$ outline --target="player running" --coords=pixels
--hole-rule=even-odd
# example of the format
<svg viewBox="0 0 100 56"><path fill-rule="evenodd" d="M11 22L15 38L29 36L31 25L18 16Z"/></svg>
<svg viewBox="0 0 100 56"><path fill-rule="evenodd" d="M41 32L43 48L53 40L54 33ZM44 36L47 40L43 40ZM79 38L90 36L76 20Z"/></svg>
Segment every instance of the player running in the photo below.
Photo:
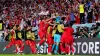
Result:
<svg viewBox="0 0 100 56"><path fill-rule="evenodd" d="M15 40L16 36L16 32L15 34L16 26L17 25L14 25L12 31L11 29L9 39L10 41L8 45L4 47L3 51L4 51L8 48L9 48L13 45L15 45L16 39Z"/></svg>

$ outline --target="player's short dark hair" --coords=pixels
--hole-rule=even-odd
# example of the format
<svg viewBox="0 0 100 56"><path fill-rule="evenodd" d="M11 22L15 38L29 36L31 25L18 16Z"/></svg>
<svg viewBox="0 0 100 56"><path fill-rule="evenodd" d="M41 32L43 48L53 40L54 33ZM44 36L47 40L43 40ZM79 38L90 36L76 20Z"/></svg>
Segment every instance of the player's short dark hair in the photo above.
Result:
<svg viewBox="0 0 100 56"><path fill-rule="evenodd" d="M83 0L81 3L84 4Z"/></svg>
<svg viewBox="0 0 100 56"><path fill-rule="evenodd" d="M55 18L53 18L52 21L55 21Z"/></svg>
<svg viewBox="0 0 100 56"><path fill-rule="evenodd" d="M40 18L40 20L43 20L43 18Z"/></svg>
<svg viewBox="0 0 100 56"><path fill-rule="evenodd" d="M17 25L13 25L12 28L16 26Z"/></svg>
<svg viewBox="0 0 100 56"><path fill-rule="evenodd" d="M65 17L63 17L60 19L64 21L65 19Z"/></svg>
<svg viewBox="0 0 100 56"><path fill-rule="evenodd" d="M73 22L71 22L70 21L69 26L73 26Z"/></svg>
<svg viewBox="0 0 100 56"><path fill-rule="evenodd" d="M64 24L64 27L68 27L68 24Z"/></svg>
<svg viewBox="0 0 100 56"><path fill-rule="evenodd" d="M20 25L16 25L17 29L19 26Z"/></svg>

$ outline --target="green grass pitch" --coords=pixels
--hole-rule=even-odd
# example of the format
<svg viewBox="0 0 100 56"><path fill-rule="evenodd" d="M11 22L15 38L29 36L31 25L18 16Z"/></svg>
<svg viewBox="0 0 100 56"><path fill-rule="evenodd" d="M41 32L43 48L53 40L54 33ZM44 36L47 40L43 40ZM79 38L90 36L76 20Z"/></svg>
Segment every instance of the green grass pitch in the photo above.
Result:
<svg viewBox="0 0 100 56"><path fill-rule="evenodd" d="M98 56L96 55L47 55L35 54L21 54L23 55L19 54L0 54L0 56Z"/></svg>

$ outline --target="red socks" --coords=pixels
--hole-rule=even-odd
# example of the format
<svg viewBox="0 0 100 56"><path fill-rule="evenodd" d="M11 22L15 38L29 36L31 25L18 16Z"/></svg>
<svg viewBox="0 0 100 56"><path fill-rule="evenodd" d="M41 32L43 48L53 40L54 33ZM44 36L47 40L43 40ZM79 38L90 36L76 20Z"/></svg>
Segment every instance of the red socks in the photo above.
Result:
<svg viewBox="0 0 100 56"><path fill-rule="evenodd" d="M65 48L64 48L63 44L60 44L60 46L61 52L65 52Z"/></svg>
<svg viewBox="0 0 100 56"><path fill-rule="evenodd" d="M39 43L39 46L45 42L45 40L41 39Z"/></svg>
<svg viewBox="0 0 100 56"><path fill-rule="evenodd" d="M49 45L48 49L48 53L51 53L52 49L52 45Z"/></svg>

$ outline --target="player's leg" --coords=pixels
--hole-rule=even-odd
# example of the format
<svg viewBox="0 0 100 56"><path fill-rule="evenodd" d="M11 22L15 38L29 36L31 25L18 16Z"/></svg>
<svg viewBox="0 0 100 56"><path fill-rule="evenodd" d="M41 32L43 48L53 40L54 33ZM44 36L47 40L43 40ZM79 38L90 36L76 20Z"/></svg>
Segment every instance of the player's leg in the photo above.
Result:
<svg viewBox="0 0 100 56"><path fill-rule="evenodd" d="M56 43L56 48L54 53L57 54L58 54L58 50L61 37L61 35L57 34L56 37L57 37L56 40L57 38Z"/></svg>
<svg viewBox="0 0 100 56"><path fill-rule="evenodd" d="M56 50L54 49L56 45L56 39L57 41L56 34L54 34L54 43L52 47L52 52Z"/></svg>
<svg viewBox="0 0 100 56"><path fill-rule="evenodd" d="M62 54L66 53L65 52L65 41L64 37L61 37L60 45L61 53Z"/></svg>
<svg viewBox="0 0 100 56"><path fill-rule="evenodd" d="M16 44L16 50L15 50L17 54L20 54L20 48L18 44Z"/></svg>
<svg viewBox="0 0 100 56"><path fill-rule="evenodd" d="M29 40L26 40L26 45L27 45L31 48L31 52L34 53L34 47L33 43Z"/></svg>
<svg viewBox="0 0 100 56"><path fill-rule="evenodd" d="M74 40L70 39L67 41L67 45L66 49L68 49L68 54L69 56L72 50L72 52L73 56L74 54L74 50L73 45L73 41Z"/></svg>
<svg viewBox="0 0 100 56"><path fill-rule="evenodd" d="M24 47L24 42L23 44L22 40L20 40L20 47L21 45L20 49L20 53L23 53Z"/></svg>
<svg viewBox="0 0 100 56"><path fill-rule="evenodd" d="M30 47L33 54L36 53L36 43L33 41L31 41Z"/></svg>
<svg viewBox="0 0 100 56"><path fill-rule="evenodd" d="M9 44L3 48L3 52L4 51L9 48L13 45L13 42L9 42Z"/></svg>
<svg viewBox="0 0 100 56"><path fill-rule="evenodd" d="M48 49L48 53L50 56L52 51L52 47L53 41L52 36L49 36L48 39L48 46L49 44Z"/></svg>
<svg viewBox="0 0 100 56"><path fill-rule="evenodd" d="M40 41L39 42L37 45L37 49L40 49L40 47L45 41L44 35L41 31L41 33L39 32Z"/></svg>
<svg viewBox="0 0 100 56"><path fill-rule="evenodd" d="M74 50L73 43L73 39L70 44L70 48L72 52L72 55L74 55Z"/></svg>
<svg viewBox="0 0 100 56"><path fill-rule="evenodd" d="M16 48L14 52L17 52L15 53L20 54L20 40L16 40L15 44Z"/></svg>
<svg viewBox="0 0 100 56"><path fill-rule="evenodd" d="M45 38L42 38L39 43L39 47L40 46L45 42Z"/></svg>
<svg viewBox="0 0 100 56"><path fill-rule="evenodd" d="M65 38L65 53L68 54L69 52L69 44L68 46L69 42L69 39L67 38Z"/></svg>
<svg viewBox="0 0 100 56"><path fill-rule="evenodd" d="M13 38L11 38L11 40L7 46L5 47L4 47L3 51L4 51L8 48L9 48L13 45L15 45L16 40Z"/></svg>
<svg viewBox="0 0 100 56"><path fill-rule="evenodd" d="M68 51L68 47L65 43L65 54L66 54L70 53Z"/></svg>
<svg viewBox="0 0 100 56"><path fill-rule="evenodd" d="M61 54L64 54L65 52L65 45L62 41L60 44Z"/></svg>
<svg viewBox="0 0 100 56"><path fill-rule="evenodd" d="M45 38L41 38L43 39L40 39L40 41L37 45L37 49L39 50L41 45L45 42Z"/></svg>
<svg viewBox="0 0 100 56"><path fill-rule="evenodd" d="M26 40L26 45L27 45L31 48L31 52L34 53L34 47L32 41L28 40Z"/></svg>
<svg viewBox="0 0 100 56"><path fill-rule="evenodd" d="M68 38L66 39L65 40L65 46L66 54L70 55L70 39Z"/></svg>
<svg viewBox="0 0 100 56"><path fill-rule="evenodd" d="M66 54L70 55L70 45L66 44L65 51L66 49Z"/></svg>
<svg viewBox="0 0 100 56"><path fill-rule="evenodd" d="M25 44L29 46L29 42L31 41L27 40L25 42L27 43Z"/></svg>
<svg viewBox="0 0 100 56"><path fill-rule="evenodd" d="M50 54L51 56L52 48L52 44L49 44L48 50L48 54Z"/></svg>

